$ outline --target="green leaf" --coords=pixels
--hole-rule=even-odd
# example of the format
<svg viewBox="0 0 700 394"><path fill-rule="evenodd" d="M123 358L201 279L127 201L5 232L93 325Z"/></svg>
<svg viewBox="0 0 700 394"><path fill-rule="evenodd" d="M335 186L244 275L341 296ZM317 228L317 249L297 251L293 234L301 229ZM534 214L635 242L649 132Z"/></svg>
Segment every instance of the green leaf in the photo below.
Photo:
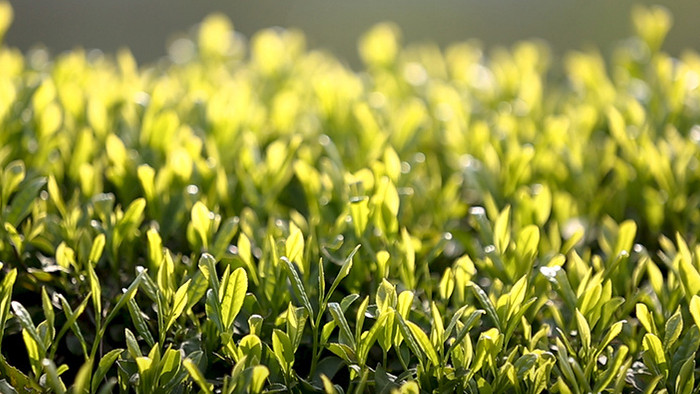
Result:
<svg viewBox="0 0 700 394"><path fill-rule="evenodd" d="M5 221L16 228L25 217L30 213L32 205L39 192L46 183L46 178L37 178L24 183L20 191L16 193L12 199L11 205L5 215Z"/></svg>
<svg viewBox="0 0 700 394"><path fill-rule="evenodd" d="M4 334L5 324L9 316L13 288L17 275L17 269L12 269L4 276L0 289L0 338L2 340ZM0 339L0 343L3 343Z"/></svg>
<svg viewBox="0 0 700 394"><path fill-rule="evenodd" d="M91 392L96 392L100 384L103 380L114 363L122 353L123 353L124 349L114 349L103 355L99 362L97 369L94 374L92 378L91 387Z"/></svg>
<svg viewBox="0 0 700 394"><path fill-rule="evenodd" d="M481 315L485 314L485 311L481 310L474 310L470 315L465 323L458 333L452 345L448 348L444 358L447 358L454 349L462 343L462 341L473 327L474 324L480 319Z"/></svg>
<svg viewBox="0 0 700 394"><path fill-rule="evenodd" d="M475 283L470 281L469 284L474 294L483 308L485 309L486 313L493 321L497 329L500 331L502 330L502 325L495 308L493 304L488 296L480 286Z"/></svg>
<svg viewBox="0 0 700 394"><path fill-rule="evenodd" d="M262 365L257 365L252 367L251 376L248 386L249 393L254 394L260 393L263 389L266 381L269 375L269 370L266 366Z"/></svg>
<svg viewBox="0 0 700 394"><path fill-rule="evenodd" d="M361 245L357 245L345 259L341 268L339 272L333 282L325 298L326 303L330 298L333 293L342 280L349 274L351 269L353 265L353 258L356 253L360 249Z"/></svg>
<svg viewBox="0 0 700 394"><path fill-rule="evenodd" d="M46 349L44 343L39 335L30 315L27 311L22 304L16 301L12 301L11 304L13 312L19 321L23 329L32 339L36 344L36 345L41 351L41 355L46 355Z"/></svg>
<svg viewBox="0 0 700 394"><path fill-rule="evenodd" d="M90 393L90 382L92 371L93 364L92 360L87 360L81 367L76 375L74 382L73 387L72 393L79 394L85 394Z"/></svg>
<svg viewBox="0 0 700 394"><path fill-rule="evenodd" d="M261 340L257 336L253 334L249 334L242 338L238 344L239 360L246 356L246 360L251 361L251 363L256 363L261 359L262 355L262 344Z"/></svg>
<svg viewBox="0 0 700 394"><path fill-rule="evenodd" d="M143 356L135 336L133 334L128 328L125 328L125 337L128 351L132 358L135 360L138 358Z"/></svg>
<svg viewBox="0 0 700 394"><path fill-rule="evenodd" d="M539 357L536 353L526 353L516 360L513 365L515 369L518 379L522 380L525 376L535 365Z"/></svg>
<svg viewBox="0 0 700 394"><path fill-rule="evenodd" d="M627 322L623 320L617 322L610 326L603 338L597 346L597 350L594 354L594 358L598 359L598 357L612 341L615 338L619 335L622 330L622 326Z"/></svg>
<svg viewBox="0 0 700 394"><path fill-rule="evenodd" d="M129 300L127 305L132 322L138 333L146 342L148 346L153 347L155 343L154 339L143 316L143 313L134 299Z"/></svg>
<svg viewBox="0 0 700 394"><path fill-rule="evenodd" d="M327 349L342 359L349 365L355 364L358 362L357 357L354 351L348 346L344 344L335 343L331 343L327 345Z"/></svg>
<svg viewBox="0 0 700 394"><path fill-rule="evenodd" d="M90 293L86 296L78 307L73 311L68 302L61 294L56 293L57 298L60 300L63 310L67 320L57 335L56 340L62 337L66 331L70 328L76 336L86 357L87 357L87 344L77 323L77 320L82 314L86 308L91 297Z"/></svg>
<svg viewBox="0 0 700 394"><path fill-rule="evenodd" d="M227 219L223 222L216 235L212 249L215 259L220 260L224 257L229 246L239 227L239 219L236 217L232 217Z"/></svg>
<svg viewBox="0 0 700 394"><path fill-rule="evenodd" d="M425 355L425 353L421 348L407 323L404 319L400 314L396 314L398 323L399 323L399 328L402 334L404 339L413 353L415 354L422 363Z"/></svg>
<svg viewBox="0 0 700 394"><path fill-rule="evenodd" d="M293 349L296 351L302 339L306 322L308 318L307 311L302 307L294 308L290 301L289 308L287 309L286 320L287 333L292 343Z"/></svg>
<svg viewBox="0 0 700 394"><path fill-rule="evenodd" d="M100 320L102 317L101 290L101 286L98 278L92 265L88 264L87 268L90 287L91 292L92 296L93 306L95 310L95 313Z"/></svg>
<svg viewBox="0 0 700 394"><path fill-rule="evenodd" d="M453 315L450 321L450 322L444 332L444 337L445 339L449 338L452 334L452 332L468 307L468 305L465 305L458 309Z"/></svg>
<svg viewBox="0 0 700 394"><path fill-rule="evenodd" d="M133 227L137 227L143 220L143 212L146 207L146 201L142 198L137 198L129 204L124 215L117 225L121 229L125 229Z"/></svg>
<svg viewBox="0 0 700 394"><path fill-rule="evenodd" d="M281 259L284 264L287 274L292 284L296 294L304 306L307 310L310 316L314 316L313 309L312 307L303 283L296 270L290 260L283 256Z"/></svg>
<svg viewBox="0 0 700 394"><path fill-rule="evenodd" d="M118 248L123 240L127 239L127 236L131 236L130 233L136 230L143 220L146 203L145 198L137 198L129 204L123 216L119 221L114 232L112 244L115 249L114 252L116 252L116 248Z"/></svg>
<svg viewBox="0 0 700 394"><path fill-rule="evenodd" d="M60 189L56 181L55 177L52 175L48 177L48 182L47 187L49 195L54 204L63 218L67 217L67 211L61 193Z"/></svg>
<svg viewBox="0 0 700 394"><path fill-rule="evenodd" d="M243 304L248 284L247 275L244 269L240 267L234 270L226 284L225 288L222 288L223 298L221 305L221 309L222 323L225 329L230 329Z"/></svg>
<svg viewBox="0 0 700 394"><path fill-rule="evenodd" d="M53 306L46 290L46 287L42 287L41 291L42 303L42 309L44 313L44 316L51 330L55 329L54 328L54 322L55 318Z"/></svg>
<svg viewBox="0 0 700 394"><path fill-rule="evenodd" d="M535 225L528 225L519 232L516 245L519 254L523 256L533 257L536 255L539 243L540 237L539 227Z"/></svg>
<svg viewBox="0 0 700 394"><path fill-rule="evenodd" d="M183 365L188 372L190 376L205 394L212 394L213 385L209 384L204 377L195 363L189 358L185 358L183 361Z"/></svg>
<svg viewBox="0 0 700 394"><path fill-rule="evenodd" d="M379 312L382 313L390 308L395 308L397 303L397 299L396 290L394 286L384 278L381 283L377 290L375 301Z"/></svg>
<svg viewBox="0 0 700 394"><path fill-rule="evenodd" d="M206 298L205 311L208 319L214 322L219 332L221 333L227 330L227 327L224 327L223 322L222 316L221 305L213 289L208 289L206 294Z"/></svg>
<svg viewBox="0 0 700 394"><path fill-rule="evenodd" d="M262 325L264 320L263 317L257 314L254 314L250 316L248 320L250 335L259 335L261 331Z"/></svg>
<svg viewBox="0 0 700 394"><path fill-rule="evenodd" d="M1 384L4 380L12 389L19 389L21 393L40 393L44 391L40 386L16 368L8 364L2 354L0 354L0 377L4 378L0 382ZM4 385L0 384L0 388L4 390ZM11 393L13 391L7 391Z"/></svg>
<svg viewBox="0 0 700 394"><path fill-rule="evenodd" d="M393 310L388 310L380 315L380 316L370 330L362 335L360 339L360 343L358 347L357 355L360 365L364 366L370 349L377 340L378 337L384 328L389 317L395 314Z"/></svg>
<svg viewBox="0 0 700 394"><path fill-rule="evenodd" d="M369 200L368 196L356 196L350 198L350 213L355 233L358 238L362 236L366 230L370 215Z"/></svg>
<svg viewBox="0 0 700 394"><path fill-rule="evenodd" d="M127 289L122 289L123 293L115 305L108 314L104 322L103 331L107 326L128 301L134 297L140 285L144 280L145 277L147 277L147 270L142 270L137 276Z"/></svg>
<svg viewBox="0 0 700 394"><path fill-rule="evenodd" d="M199 260L198 266L201 271L205 277L209 279L212 289L217 299L219 297L219 293L220 285L216 269L216 261L213 256L207 253L203 253Z"/></svg>
<svg viewBox="0 0 700 394"><path fill-rule="evenodd" d="M209 281L208 280L201 271L196 271L193 277L187 291L187 302L186 309L192 309L205 295L208 288Z"/></svg>
<svg viewBox="0 0 700 394"><path fill-rule="evenodd" d="M453 272L451 267L447 267L445 270L438 286L439 295L442 300L449 300L450 296L451 296L455 286L455 281Z"/></svg>
<svg viewBox="0 0 700 394"><path fill-rule="evenodd" d="M642 345L644 352L643 356L645 363L657 373L666 376L668 372L668 368L665 355L662 344L658 337L648 332L643 338Z"/></svg>
<svg viewBox="0 0 700 394"><path fill-rule="evenodd" d="M626 374L622 371L620 369L623 364L628 353L629 348L625 345L621 345L618 350L615 354L614 359L608 363L606 371L602 375L597 381L593 392L602 392L610 383L617 376L625 376Z"/></svg>
<svg viewBox="0 0 700 394"><path fill-rule="evenodd" d="M435 337L434 347L442 346L445 340L445 329L443 323L443 319L438 308L437 304L433 301L430 305L431 307L432 331Z"/></svg>
<svg viewBox="0 0 700 394"><path fill-rule="evenodd" d="M252 248L251 241L245 233L241 233L239 236L237 246L237 252L238 256L244 263L249 272L253 278L253 282L256 283L256 278L255 273L257 268L253 259Z"/></svg>
<svg viewBox="0 0 700 394"><path fill-rule="evenodd" d="M641 303L636 304L635 313L637 318L642 325L648 333L657 334L656 327L654 323L653 315L649 311L646 305Z"/></svg>
<svg viewBox="0 0 700 394"><path fill-rule="evenodd" d="M18 185L24 180L26 173L24 162L20 160L16 160L11 162L7 165L2 173L2 182L0 186L2 193L0 203L7 204L10 195L16 190Z"/></svg>
<svg viewBox="0 0 700 394"><path fill-rule="evenodd" d="M700 296L696 295L693 295L691 299L689 307L691 315L692 316L696 326L700 328ZM0 323L2 323L2 320L0 320Z"/></svg>
<svg viewBox="0 0 700 394"><path fill-rule="evenodd" d="M211 223L210 212L208 208L200 201L198 201L192 206L191 217L192 225L200 240L205 250L208 250L209 240L209 231Z"/></svg>
<svg viewBox="0 0 700 394"><path fill-rule="evenodd" d="M290 340L286 333L275 328L272 335L273 345L273 352L280 366L285 372L287 374L289 374L293 365L295 360L294 355L294 351Z"/></svg>
<svg viewBox="0 0 700 394"><path fill-rule="evenodd" d="M494 245L497 251L501 254L505 253L506 249L507 249L510 242L510 213L511 207L507 206L498 216L495 222L494 227Z"/></svg>
<svg viewBox="0 0 700 394"><path fill-rule="evenodd" d="M54 362L48 359L42 359L42 366L46 374L47 378L47 382L53 393L62 394L66 393L66 388L59 376Z"/></svg>
<svg viewBox="0 0 700 394"><path fill-rule="evenodd" d="M151 228L146 232L148 244L148 259L151 264L151 269L158 269L160 266L163 259L163 248L161 236L155 228Z"/></svg>
<svg viewBox="0 0 700 394"><path fill-rule="evenodd" d="M617 240L615 248L613 253L613 257L616 257L622 253L625 252L629 254L632 247L637 230L637 226L635 222L631 220L627 220L619 225Z"/></svg>
<svg viewBox="0 0 700 394"><path fill-rule="evenodd" d="M324 266L323 259L319 257L318 270L318 298L319 307L322 311L325 303L325 293L326 289Z"/></svg>
<svg viewBox="0 0 700 394"><path fill-rule="evenodd" d="M285 253L288 260L297 264L298 265L302 275L306 274L302 260L304 249L304 240L303 235L301 231L294 223L290 221L289 225L290 229L290 234L286 241L285 246Z"/></svg>
<svg viewBox="0 0 700 394"><path fill-rule="evenodd" d="M166 331L169 330L172 325L182 313L187 305L188 299L187 291L191 282L191 278L181 286L178 289L175 294L171 311L170 316L166 325Z"/></svg>
<svg viewBox="0 0 700 394"><path fill-rule="evenodd" d="M101 233L101 234L97 235L93 241L88 261L93 268L97 263L102 255L103 251L106 241L105 235Z"/></svg>
<svg viewBox="0 0 700 394"><path fill-rule="evenodd" d="M329 310L340 331L340 341L341 343L349 345L353 351L356 349L356 343L344 314L339 304L334 302L328 304Z"/></svg>
<svg viewBox="0 0 700 394"><path fill-rule="evenodd" d="M8 234L7 234L11 244L15 250L17 255L21 256L24 252L24 239L13 225L8 222L5 222L3 227Z"/></svg>
<svg viewBox="0 0 700 394"><path fill-rule="evenodd" d="M410 321L405 321L411 333L415 338L417 343L422 351L427 357L430 362L435 366L441 366L440 361L437 353L435 349L432 345L428 337L422 330L419 326L414 323Z"/></svg>
<svg viewBox="0 0 700 394"><path fill-rule="evenodd" d="M700 295L700 274L693 265L690 256L690 252L686 253L681 253L681 258L679 262L679 270L681 281L684 286L685 293L687 299L691 299L693 295Z"/></svg>
<svg viewBox="0 0 700 394"><path fill-rule="evenodd" d="M576 320L579 334L582 342L583 348L584 353L587 353L590 348L591 344L591 333L590 328L586 319L577 308L576 310Z"/></svg>
<svg viewBox="0 0 700 394"><path fill-rule="evenodd" d="M670 352L670 350L673 345L680 336L683 329L683 321L681 313L679 309L668 319L665 325L663 344L664 349Z"/></svg>
<svg viewBox="0 0 700 394"><path fill-rule="evenodd" d="M694 374L695 366L695 362L694 358L690 358L684 362L676 379L675 386L675 392L681 394L691 394L694 389L694 382L695 378Z"/></svg>

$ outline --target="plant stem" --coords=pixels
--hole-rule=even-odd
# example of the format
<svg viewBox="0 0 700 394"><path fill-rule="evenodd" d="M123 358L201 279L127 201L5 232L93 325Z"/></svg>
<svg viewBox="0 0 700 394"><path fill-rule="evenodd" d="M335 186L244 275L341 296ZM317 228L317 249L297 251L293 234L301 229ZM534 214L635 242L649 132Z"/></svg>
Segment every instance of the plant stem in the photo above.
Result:
<svg viewBox="0 0 700 394"><path fill-rule="evenodd" d="M312 354L312 361L310 369L308 379L312 379L315 373L320 352L318 349L319 346L318 331L317 327L313 327L312 330L313 337Z"/></svg>

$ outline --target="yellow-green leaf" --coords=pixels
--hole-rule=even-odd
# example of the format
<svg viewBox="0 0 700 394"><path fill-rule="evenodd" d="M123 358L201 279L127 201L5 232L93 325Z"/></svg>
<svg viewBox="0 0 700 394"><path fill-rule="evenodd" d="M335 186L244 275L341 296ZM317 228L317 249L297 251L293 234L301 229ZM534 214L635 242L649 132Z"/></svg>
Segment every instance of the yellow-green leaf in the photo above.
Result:
<svg viewBox="0 0 700 394"><path fill-rule="evenodd" d="M222 322L227 329L231 327L243 304L248 284L247 275L244 269L239 267L231 274L226 284L226 287L222 289L223 297L221 305L222 317Z"/></svg>

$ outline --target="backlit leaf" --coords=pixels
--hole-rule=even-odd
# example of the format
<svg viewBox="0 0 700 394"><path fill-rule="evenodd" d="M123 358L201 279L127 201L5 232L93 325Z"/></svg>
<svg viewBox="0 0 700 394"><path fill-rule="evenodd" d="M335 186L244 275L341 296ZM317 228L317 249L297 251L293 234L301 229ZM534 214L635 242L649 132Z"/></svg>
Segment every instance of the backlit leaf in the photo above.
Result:
<svg viewBox="0 0 700 394"><path fill-rule="evenodd" d="M248 284L246 272L243 268L237 268L231 275L225 288L221 289L223 293L223 298L221 304L222 322L225 328L230 329L242 306L247 289Z"/></svg>

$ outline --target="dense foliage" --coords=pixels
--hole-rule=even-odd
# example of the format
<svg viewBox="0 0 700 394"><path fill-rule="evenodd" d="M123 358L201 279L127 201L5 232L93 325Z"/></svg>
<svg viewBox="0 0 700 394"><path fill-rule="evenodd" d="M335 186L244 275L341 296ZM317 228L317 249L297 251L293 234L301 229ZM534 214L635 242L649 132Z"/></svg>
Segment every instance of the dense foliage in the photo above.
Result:
<svg viewBox="0 0 700 394"><path fill-rule="evenodd" d="M223 16L210 16L191 37L173 42L168 60L140 68L126 49L113 56L77 50L52 58L42 49L23 54L4 45L0 50L0 378L1 392L287 392L463 392L480 393L695 392L697 350L700 345L700 56L692 51L673 58L660 49L672 20L662 8L637 8L632 16L635 34L606 57L593 50L553 57L542 42L523 42L509 49L486 51L473 41L441 49L431 44L402 46L398 30L390 24L376 26L358 44L365 68L355 72L330 55L305 48L303 35L295 31L265 30L245 42ZM8 3L0 3L0 40L12 16Z"/></svg>

